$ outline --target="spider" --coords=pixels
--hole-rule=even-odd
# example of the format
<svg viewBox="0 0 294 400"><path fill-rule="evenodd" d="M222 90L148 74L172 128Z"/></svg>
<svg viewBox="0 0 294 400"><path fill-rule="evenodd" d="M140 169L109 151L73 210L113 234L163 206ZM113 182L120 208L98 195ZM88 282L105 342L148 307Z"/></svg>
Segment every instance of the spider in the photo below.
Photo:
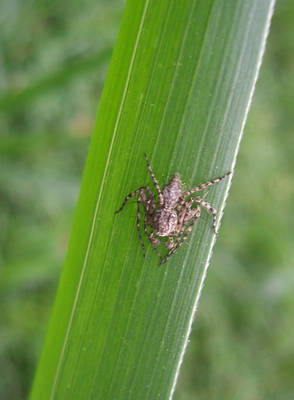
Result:
<svg viewBox="0 0 294 400"><path fill-rule="evenodd" d="M177 250L185 241L191 232L193 226L201 214L201 206L212 214L214 232L217 234L216 225L216 218L217 210L202 198L200 196L188 198L189 196L205 188L221 181L232 172L229 172L224 175L201 184L187 191L183 192L179 173L175 173L169 182L161 189L157 180L154 174L146 153L144 153L148 170L150 174L158 196L158 201L149 186L142 186L128 194L125 198L121 206L115 213L119 213L130 198L137 196L137 229L143 252L144 259L145 257L145 247L141 231L141 209L143 206L144 212L144 221L143 230L160 259L160 265L164 264ZM169 250L164 258L159 251L158 246L161 242L163 238L168 238L164 243Z"/></svg>

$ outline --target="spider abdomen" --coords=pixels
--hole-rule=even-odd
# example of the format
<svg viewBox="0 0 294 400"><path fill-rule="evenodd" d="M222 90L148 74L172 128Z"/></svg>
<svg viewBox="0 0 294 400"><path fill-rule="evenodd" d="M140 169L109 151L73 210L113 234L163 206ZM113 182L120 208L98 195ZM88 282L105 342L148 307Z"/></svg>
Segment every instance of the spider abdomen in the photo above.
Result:
<svg viewBox="0 0 294 400"><path fill-rule="evenodd" d="M159 236L167 236L175 231L177 224L177 220L178 220L176 211L172 209L166 208L160 208L162 209L158 209L154 212L153 225L154 233L158 235Z"/></svg>
<svg viewBox="0 0 294 400"><path fill-rule="evenodd" d="M180 175L177 173L175 173L172 178L168 183L169 184L165 185L162 191L164 202L165 207L170 208L174 208L177 204L179 199L182 194L182 189L180 179Z"/></svg>

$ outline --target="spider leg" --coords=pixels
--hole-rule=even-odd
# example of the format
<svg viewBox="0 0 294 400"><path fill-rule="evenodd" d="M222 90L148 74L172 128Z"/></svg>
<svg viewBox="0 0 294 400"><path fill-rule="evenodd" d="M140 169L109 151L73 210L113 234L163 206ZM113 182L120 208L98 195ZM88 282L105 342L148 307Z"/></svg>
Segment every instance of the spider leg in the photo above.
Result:
<svg viewBox="0 0 294 400"><path fill-rule="evenodd" d="M148 238L151 244L153 249L157 254L161 261L162 257L157 247L157 246L160 242L160 240L154 237L154 233L153 232L149 233L147 230L147 213L145 214L144 223L144 232L145 234Z"/></svg>
<svg viewBox="0 0 294 400"><path fill-rule="evenodd" d="M140 187L134 191L128 194L125 198L120 208L116 211L115 210L115 214L119 213L123 208L129 199L137 195L144 190L146 190L149 196L153 196L151 189L147 186L142 186Z"/></svg>
<svg viewBox="0 0 294 400"><path fill-rule="evenodd" d="M193 198L193 197L186 201L185 202L185 198L181 198L177 207L178 207L178 211L181 213L184 205L186 209L187 207L191 209L193 202L195 202L195 198ZM208 194L208 191L207 191L202 195L202 199L205 199Z"/></svg>
<svg viewBox="0 0 294 400"><path fill-rule="evenodd" d="M177 232L177 236L181 235L184 231L186 226L193 217L198 213L199 213L199 217L201 211L199 207L199 206L192 208L193 203L195 202L195 198L192 198L187 201L183 201L180 205L178 209L178 221Z"/></svg>
<svg viewBox="0 0 294 400"><path fill-rule="evenodd" d="M141 202L142 202L140 194L139 195L137 201L137 229L141 245L143 253L143 254L144 259L146 254L145 247L143 239L141 232L141 209L140 211Z"/></svg>
<svg viewBox="0 0 294 400"><path fill-rule="evenodd" d="M147 168L150 174L155 187L158 194L159 200L159 204L161 207L164 203L164 200L163 195L160 188L159 184L154 174L151 166L147 156L145 152L144 155L146 160L147 166Z"/></svg>
<svg viewBox="0 0 294 400"><path fill-rule="evenodd" d="M196 197L192 199L198 203L205 208L208 212L212 214L213 222L213 226L215 234L217 234L216 224L216 220L217 210L210 205L211 204L205 201L201 198L200 197Z"/></svg>
<svg viewBox="0 0 294 400"><path fill-rule="evenodd" d="M168 240L165 244L166 247L170 249L172 249L175 245L173 235L170 235Z"/></svg>
<svg viewBox="0 0 294 400"><path fill-rule="evenodd" d="M197 206L192 209L191 207L193 203L189 201L188 203L188 207L184 216L182 227L181 231L180 229L180 233L181 235L184 231L187 225L188 224L196 217L197 220L200 216L201 212L201 210L199 206Z"/></svg>
<svg viewBox="0 0 294 400"><path fill-rule="evenodd" d="M183 236L179 235L179 236L177 239L177 241L174 247L170 249L166 256L162 259L161 260L160 265L164 264L177 250L185 241L188 237L192 230L193 226L197 220L200 216L200 208L198 212L194 215L190 221L190 225L187 228Z"/></svg>
<svg viewBox="0 0 294 400"><path fill-rule="evenodd" d="M196 187L189 190L182 194L181 199L183 199L190 195L207 187L220 182L221 181L226 177L231 174L231 171L228 172L222 176L211 180L201 184Z"/></svg>

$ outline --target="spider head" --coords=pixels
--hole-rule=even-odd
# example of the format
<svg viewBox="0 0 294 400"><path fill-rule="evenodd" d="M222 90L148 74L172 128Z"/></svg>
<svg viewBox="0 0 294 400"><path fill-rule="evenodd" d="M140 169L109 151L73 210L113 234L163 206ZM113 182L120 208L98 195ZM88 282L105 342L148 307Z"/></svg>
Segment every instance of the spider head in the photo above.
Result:
<svg viewBox="0 0 294 400"><path fill-rule="evenodd" d="M164 208L159 208L161 209L157 209L154 213L153 220L153 224L154 233L158 235L159 236L167 236L171 234L175 231L177 223L177 214L175 210Z"/></svg>

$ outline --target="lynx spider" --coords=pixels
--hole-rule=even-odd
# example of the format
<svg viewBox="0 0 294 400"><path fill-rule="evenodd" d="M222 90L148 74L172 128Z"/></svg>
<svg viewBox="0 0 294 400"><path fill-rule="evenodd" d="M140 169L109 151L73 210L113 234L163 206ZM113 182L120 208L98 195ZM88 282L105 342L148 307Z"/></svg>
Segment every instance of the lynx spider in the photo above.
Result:
<svg viewBox="0 0 294 400"><path fill-rule="evenodd" d="M201 184L183 193L179 173L175 173L169 182L161 190L145 152L144 154L148 169L155 187L158 197L158 201L149 186L142 186L127 195L124 200L121 206L115 213L119 213L130 198L137 196L137 229L143 252L144 259L145 257L145 247L141 231L141 207L145 211L143 230L160 259L160 265L164 264L177 250L185 241L191 232L193 226L201 214L201 206L212 214L214 231L217 235L216 224L216 218L217 210L199 196L186 199L191 195L205 188L221 181L232 172L229 172L224 175ZM161 239L167 237L168 239L164 244L169 250L166 256L162 257L158 249Z"/></svg>

